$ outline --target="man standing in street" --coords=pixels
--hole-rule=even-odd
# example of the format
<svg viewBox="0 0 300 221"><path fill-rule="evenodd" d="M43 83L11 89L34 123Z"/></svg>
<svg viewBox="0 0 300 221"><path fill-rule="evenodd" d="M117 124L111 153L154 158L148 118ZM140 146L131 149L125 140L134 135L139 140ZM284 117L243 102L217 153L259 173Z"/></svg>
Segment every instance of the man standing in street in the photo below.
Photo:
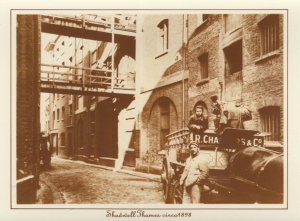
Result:
<svg viewBox="0 0 300 221"><path fill-rule="evenodd" d="M199 147L197 142L191 142L188 147L189 147L190 151L190 157L187 158L185 167L182 175L180 179L180 185L184 185L185 189L188 194L190 198L190 202L194 204L195 203L200 203L201 201L201 194L203 190L204 183L207 181L208 173L208 164L205 160L200 158L200 152Z"/></svg>
<svg viewBox="0 0 300 221"><path fill-rule="evenodd" d="M195 110L195 114L191 116L188 125L188 127L193 133L198 134L204 132L208 127L208 122L207 118L203 115L203 107L201 106L196 106Z"/></svg>

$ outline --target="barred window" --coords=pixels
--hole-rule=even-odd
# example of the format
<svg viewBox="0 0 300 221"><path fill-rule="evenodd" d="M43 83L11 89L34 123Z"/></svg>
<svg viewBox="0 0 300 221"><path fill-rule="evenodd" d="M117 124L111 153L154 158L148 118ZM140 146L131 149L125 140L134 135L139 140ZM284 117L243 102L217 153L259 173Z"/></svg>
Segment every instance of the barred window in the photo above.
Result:
<svg viewBox="0 0 300 221"><path fill-rule="evenodd" d="M273 51L279 48L279 22L278 15L269 15L259 23L259 25L261 36L261 55L263 55Z"/></svg>
<svg viewBox="0 0 300 221"><path fill-rule="evenodd" d="M201 79L205 79L208 78L208 53L205 53L203 54L198 57L200 73Z"/></svg>
<svg viewBox="0 0 300 221"><path fill-rule="evenodd" d="M277 106L269 106L271 107L266 107L261 109L260 111L260 115L261 127L263 132L267 132L271 133L271 136L267 136L265 140L280 141L281 134L280 129L280 108Z"/></svg>

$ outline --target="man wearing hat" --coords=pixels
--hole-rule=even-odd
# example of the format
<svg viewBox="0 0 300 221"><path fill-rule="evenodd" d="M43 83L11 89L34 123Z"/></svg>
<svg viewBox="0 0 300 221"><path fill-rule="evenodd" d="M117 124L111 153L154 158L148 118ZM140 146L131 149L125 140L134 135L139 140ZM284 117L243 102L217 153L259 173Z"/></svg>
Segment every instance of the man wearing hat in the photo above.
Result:
<svg viewBox="0 0 300 221"><path fill-rule="evenodd" d="M190 198L190 202L193 203L200 203L201 201L201 193L203 190L203 186L208 176L208 162L203 159L200 158L200 152L199 147L197 142L192 141L188 146L190 151L190 157L187 158L185 167L182 175L180 179L180 185L184 185L187 192Z"/></svg>

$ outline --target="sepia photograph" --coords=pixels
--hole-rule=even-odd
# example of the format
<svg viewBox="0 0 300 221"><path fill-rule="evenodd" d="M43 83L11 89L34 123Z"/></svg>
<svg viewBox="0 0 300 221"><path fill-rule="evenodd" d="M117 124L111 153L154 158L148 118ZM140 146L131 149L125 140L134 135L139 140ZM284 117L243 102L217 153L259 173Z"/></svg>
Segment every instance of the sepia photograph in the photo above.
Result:
<svg viewBox="0 0 300 221"><path fill-rule="evenodd" d="M74 205L96 204L100 209L102 204L148 204L155 208L167 204L182 204L183 208L196 204L193 208L237 205L246 207L254 205L258 208L285 208L287 196L287 170L286 89L286 71L284 65L286 61L286 10L256 10L252 11L234 10L227 12L198 10L188 11L114 11L98 10L85 12L80 10L58 11L34 11L11 10L11 29L15 31L16 86L16 118L16 145L11 155L12 207L31 205L41 206L58 205L64 208Z"/></svg>

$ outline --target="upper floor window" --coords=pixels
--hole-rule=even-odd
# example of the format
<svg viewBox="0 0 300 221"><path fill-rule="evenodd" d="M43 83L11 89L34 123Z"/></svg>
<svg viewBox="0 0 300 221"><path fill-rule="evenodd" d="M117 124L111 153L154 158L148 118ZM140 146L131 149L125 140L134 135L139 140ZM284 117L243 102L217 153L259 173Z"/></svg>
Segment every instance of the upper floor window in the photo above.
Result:
<svg viewBox="0 0 300 221"><path fill-rule="evenodd" d="M198 58L199 64L199 68L201 79L205 79L208 78L208 53L205 53L201 55Z"/></svg>
<svg viewBox="0 0 300 221"><path fill-rule="evenodd" d="M278 15L270 15L265 18L259 23L260 32L261 40L261 55L263 55L273 51L279 48L279 22Z"/></svg>
<svg viewBox="0 0 300 221"><path fill-rule="evenodd" d="M224 14L225 24L225 33L226 33L233 30L237 28L241 25L241 20L242 16L239 14L226 14L225 16Z"/></svg>
<svg viewBox="0 0 300 221"><path fill-rule="evenodd" d="M166 52L168 49L168 24L168 19L166 19L162 21L157 25L157 34L158 32L157 39L158 37L157 44L157 50L158 54L160 54Z"/></svg>
<svg viewBox="0 0 300 221"><path fill-rule="evenodd" d="M242 69L243 62L242 61L242 41L240 40L236 42L229 46L224 49L225 61L225 74L227 75L231 75L234 73L241 71Z"/></svg>
<svg viewBox="0 0 300 221"><path fill-rule="evenodd" d="M60 117L60 111L61 110L57 109L57 121L59 121Z"/></svg>
<svg viewBox="0 0 300 221"><path fill-rule="evenodd" d="M260 115L261 128L263 132L268 132L272 134L264 139L269 140L276 141L280 141L281 137L280 124L280 107L276 106L271 106L269 107L265 107L263 108L259 111Z"/></svg>
<svg viewBox="0 0 300 221"><path fill-rule="evenodd" d="M63 105L62 110L62 121L65 117L65 107Z"/></svg>

